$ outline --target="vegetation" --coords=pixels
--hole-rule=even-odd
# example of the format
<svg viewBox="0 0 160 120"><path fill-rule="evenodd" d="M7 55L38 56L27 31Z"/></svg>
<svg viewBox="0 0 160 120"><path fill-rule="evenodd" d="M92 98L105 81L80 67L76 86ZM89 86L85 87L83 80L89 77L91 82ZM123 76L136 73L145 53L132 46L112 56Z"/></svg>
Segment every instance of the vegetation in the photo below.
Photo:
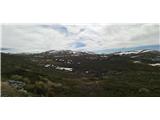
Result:
<svg viewBox="0 0 160 120"><path fill-rule="evenodd" d="M135 54L123 55L119 55L111 54L107 55L87 54L75 55L67 53L53 54L42 53L38 54L11 54L1 53L1 69L2 77L1 75L2 83L2 96L49 96L47 97L56 96L68 96L81 97L85 96L88 97L92 96L101 97L107 96L111 97L128 96L160 96L160 66L151 66L150 64L156 63L160 63L160 52L156 51L140 53ZM58 66L72 68L74 69L72 71L62 70L55 69ZM24 83L24 86L19 90L20 82ZM140 61L137 63L133 62L135 61Z"/></svg>

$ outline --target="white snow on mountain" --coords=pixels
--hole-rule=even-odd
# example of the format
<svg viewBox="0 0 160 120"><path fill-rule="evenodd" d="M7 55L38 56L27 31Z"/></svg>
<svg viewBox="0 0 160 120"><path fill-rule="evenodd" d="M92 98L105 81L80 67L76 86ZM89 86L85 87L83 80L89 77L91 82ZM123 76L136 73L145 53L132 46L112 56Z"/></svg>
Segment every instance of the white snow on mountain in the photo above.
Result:
<svg viewBox="0 0 160 120"><path fill-rule="evenodd" d="M56 68L57 70L61 70L72 71L74 69L70 68L57 66Z"/></svg>
<svg viewBox="0 0 160 120"><path fill-rule="evenodd" d="M150 64L148 65L155 66L159 66L160 68L160 63L156 63L154 64Z"/></svg>
<svg viewBox="0 0 160 120"><path fill-rule="evenodd" d="M148 52L153 51L151 50L139 50L137 51L129 51L123 52L119 52L113 53L116 55L123 55L136 54Z"/></svg>

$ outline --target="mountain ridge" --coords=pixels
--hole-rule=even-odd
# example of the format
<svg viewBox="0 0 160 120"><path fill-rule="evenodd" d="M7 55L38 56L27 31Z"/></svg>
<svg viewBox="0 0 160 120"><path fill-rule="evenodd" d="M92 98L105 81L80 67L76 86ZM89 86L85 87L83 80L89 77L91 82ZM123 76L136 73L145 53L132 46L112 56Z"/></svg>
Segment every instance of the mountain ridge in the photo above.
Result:
<svg viewBox="0 0 160 120"><path fill-rule="evenodd" d="M71 54L80 53L96 54L107 54L121 52L133 51L144 50L153 50L160 51L160 45L147 45L145 46L130 47L128 48L120 48L106 49L94 51L76 50L48 50L41 52L16 52L16 49L10 48L1 48L1 53L13 53L18 54L16 53L20 54L22 53L31 54L46 53L50 54L49 53L51 54L52 52L53 54L65 52L67 53L67 52Z"/></svg>

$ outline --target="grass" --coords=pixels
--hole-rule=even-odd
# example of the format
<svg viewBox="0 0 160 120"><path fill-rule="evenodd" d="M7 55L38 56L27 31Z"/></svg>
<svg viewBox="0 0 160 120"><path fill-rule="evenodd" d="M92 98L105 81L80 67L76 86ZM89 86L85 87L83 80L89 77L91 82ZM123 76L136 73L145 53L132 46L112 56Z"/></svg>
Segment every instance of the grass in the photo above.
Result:
<svg viewBox="0 0 160 120"><path fill-rule="evenodd" d="M72 60L72 64L67 64L63 62L57 62L55 56L48 56L37 58L36 55L8 54L1 53L2 63L2 96L65 96L84 97L82 96L91 97L102 97L106 96L113 97L117 97L124 96L122 97L139 96L160 96L160 67L154 67L147 64L154 58L156 58L160 55L157 53L147 55L147 53L140 55L143 56L135 59L142 60L147 59L149 60L142 63L133 63L133 60L131 56L125 55L126 56L111 55L107 58L102 58L98 55L86 56L88 55L80 56L68 56L62 57L59 59ZM12 86L8 85L8 80L13 80L21 81L25 83L24 89L27 93L18 90ZM45 68L44 65L46 64L53 64L59 66L73 67L73 72L57 70L53 68ZM85 73L86 70L89 73Z"/></svg>

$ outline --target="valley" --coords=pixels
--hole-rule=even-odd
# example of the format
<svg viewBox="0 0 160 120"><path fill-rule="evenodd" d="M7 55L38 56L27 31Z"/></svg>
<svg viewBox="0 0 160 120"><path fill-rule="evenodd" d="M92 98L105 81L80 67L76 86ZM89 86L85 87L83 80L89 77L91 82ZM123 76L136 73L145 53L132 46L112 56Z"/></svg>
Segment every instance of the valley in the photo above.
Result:
<svg viewBox="0 0 160 120"><path fill-rule="evenodd" d="M27 53L19 54L1 53L1 76L2 96L29 96L40 97L44 96L49 97L110 97L134 97L139 96L143 97L150 96L160 96L160 52L152 50L131 51L125 52L118 52L107 54L96 54L91 52L87 52L66 50L58 51L52 50L46 52L31 54L25 54Z"/></svg>

